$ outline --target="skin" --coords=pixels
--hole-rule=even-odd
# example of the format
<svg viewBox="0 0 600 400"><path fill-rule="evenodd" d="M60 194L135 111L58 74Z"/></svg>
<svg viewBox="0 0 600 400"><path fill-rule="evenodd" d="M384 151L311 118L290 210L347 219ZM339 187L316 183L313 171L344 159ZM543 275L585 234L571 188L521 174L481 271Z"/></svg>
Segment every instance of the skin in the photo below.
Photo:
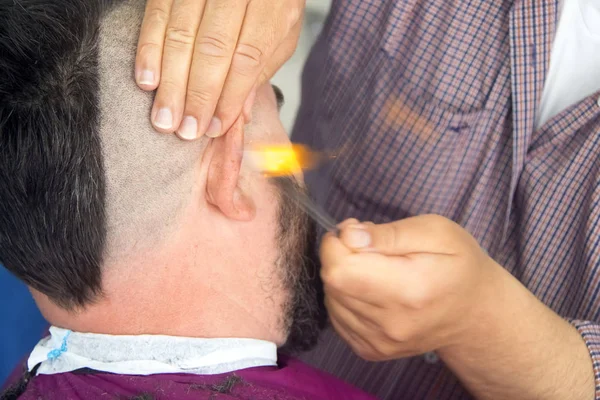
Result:
<svg viewBox="0 0 600 400"><path fill-rule="evenodd" d="M422 216L386 225L359 224L355 220L346 223L341 238L325 237L321 250L327 303L334 328L359 356L374 361L393 359L435 350L469 390L478 398L509 399L593 399L594 377L590 355L582 338L573 327L538 300L503 268L490 259L470 235L451 221L437 216ZM194 138L182 132L179 116L191 114L200 118L199 135L208 130L210 136L227 133L223 146L234 146L244 121L250 119L249 111L253 98L251 87L260 75L271 76L289 55L296 44L303 1L260 0L246 1L220 1L230 13L227 19L215 7L200 18L198 10L211 2L201 0L192 8L189 1L149 0L146 19L140 40L136 76L141 87L150 91L160 85L152 117L155 121L159 108L169 104L175 110L173 124L168 130L154 124L162 132L178 131L180 138ZM227 174L215 170L207 190L229 200L233 185ZM144 67L156 71L155 80L145 84L141 79ZM237 159L222 158L219 167L239 163ZM218 119L216 126L208 127L213 113ZM236 209L232 202L223 201L226 210ZM196 76L213 76L202 84ZM245 209L242 200L237 209Z"/></svg>
<svg viewBox="0 0 600 400"><path fill-rule="evenodd" d="M291 56L296 48L302 25L305 0L148 0L137 52L135 72L136 80L141 89L151 91L158 88L151 116L153 125L159 132L170 133L176 132L182 139L193 140L205 134L210 137L218 137L231 129L240 131L241 125L235 123L243 112L247 123L258 86L268 81Z"/></svg>
<svg viewBox="0 0 600 400"><path fill-rule="evenodd" d="M146 334L159 334L192 337L248 337L272 341L280 346L287 338L281 323L283 304L289 294L278 281L280 275L274 265L278 252L275 235L277 231L277 197L274 187L259 174L243 167L233 189L210 195L207 189L210 171L216 162L223 177L240 166L222 166L223 159L237 159L237 155L225 154L225 150L238 154L240 149L221 145L222 138L211 141L197 165L197 180L191 192L187 208L182 211L180 229L151 252L137 253L103 266L103 284L104 296L95 303L74 313L68 312L56 306L43 294L32 291L43 314L51 324L76 331L127 335ZM255 121L245 129L246 134L241 143L246 146L251 141L272 141L289 144L287 135L279 120L277 103L271 85L265 84L258 89L254 109ZM225 193L232 195L237 191L242 200L225 199Z"/></svg>
<svg viewBox="0 0 600 400"><path fill-rule="evenodd" d="M440 216L431 215L414 217L384 225L377 225L350 220L343 223L340 238L328 235L321 246L322 276L325 285L326 305L334 328L358 355L369 361L391 360L435 351L472 394L481 399L593 399L595 389L592 362L584 340L575 328L543 304L518 281L484 252L473 237L457 224Z"/></svg>

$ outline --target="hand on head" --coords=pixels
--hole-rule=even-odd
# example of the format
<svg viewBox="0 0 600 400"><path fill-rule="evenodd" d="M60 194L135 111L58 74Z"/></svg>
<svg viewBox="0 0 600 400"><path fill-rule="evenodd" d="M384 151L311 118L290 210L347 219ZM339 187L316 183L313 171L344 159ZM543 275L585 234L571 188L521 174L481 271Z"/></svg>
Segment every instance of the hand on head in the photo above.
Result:
<svg viewBox="0 0 600 400"><path fill-rule="evenodd" d="M302 18L305 0L148 0L139 40L135 71L137 84L144 90L158 90L151 116L154 127L161 132L170 133L177 132L181 138L191 140L198 138L205 134L210 137L219 137L231 128L240 129L235 122L242 113L248 123L257 87L269 80L285 61L289 59L295 50L302 25Z"/></svg>

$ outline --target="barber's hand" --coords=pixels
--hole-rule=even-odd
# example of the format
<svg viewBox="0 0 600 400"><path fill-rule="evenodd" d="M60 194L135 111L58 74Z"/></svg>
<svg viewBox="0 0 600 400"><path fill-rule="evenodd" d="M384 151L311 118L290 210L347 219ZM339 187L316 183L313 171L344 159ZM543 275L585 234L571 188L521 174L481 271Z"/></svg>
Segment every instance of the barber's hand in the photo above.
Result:
<svg viewBox="0 0 600 400"><path fill-rule="evenodd" d="M326 303L333 327L358 355L367 360L378 361L400 358L443 349L465 339L464 333L475 320L481 323L488 300L486 292L492 276L490 272L498 265L482 250L474 238L458 225L445 218L431 215L415 217L393 223L377 225L350 220L343 223L340 238L330 235L324 238L321 249L322 275L325 287Z"/></svg>
<svg viewBox="0 0 600 400"><path fill-rule="evenodd" d="M301 29L305 0L148 0L138 46L135 75L138 85L145 90L154 90L158 87L151 118L154 126L159 132L171 133L176 131L181 138L191 140L204 135L215 137L225 134L242 113L249 120L256 87L271 78L283 63L289 59L295 50Z"/></svg>

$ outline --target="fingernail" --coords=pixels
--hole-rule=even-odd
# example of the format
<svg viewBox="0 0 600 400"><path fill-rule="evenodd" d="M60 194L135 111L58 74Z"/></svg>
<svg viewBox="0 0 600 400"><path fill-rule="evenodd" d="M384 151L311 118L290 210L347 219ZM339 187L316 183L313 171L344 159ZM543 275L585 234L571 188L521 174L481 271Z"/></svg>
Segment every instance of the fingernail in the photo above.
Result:
<svg viewBox="0 0 600 400"><path fill-rule="evenodd" d="M345 237L345 241L347 245L353 248L360 249L365 248L370 246L371 242L371 237L368 231L357 226L352 226L347 229Z"/></svg>
<svg viewBox="0 0 600 400"><path fill-rule="evenodd" d="M166 108L161 108L157 113L155 119L154 124L155 122L156 127L163 129L171 129L173 124L173 117L170 109Z"/></svg>
<svg viewBox="0 0 600 400"><path fill-rule="evenodd" d="M181 125L177 133L182 139L189 140L193 140L197 138L198 134L198 123L196 118L190 116L186 116L183 120Z"/></svg>
<svg viewBox="0 0 600 400"><path fill-rule="evenodd" d="M211 138L215 138L221 136L222 125L221 121L217 117L213 117L206 132L206 136Z"/></svg>
<svg viewBox="0 0 600 400"><path fill-rule="evenodd" d="M153 85L155 77L154 76L154 72L153 72L149 70L143 70L140 74L138 80L139 84L149 85Z"/></svg>

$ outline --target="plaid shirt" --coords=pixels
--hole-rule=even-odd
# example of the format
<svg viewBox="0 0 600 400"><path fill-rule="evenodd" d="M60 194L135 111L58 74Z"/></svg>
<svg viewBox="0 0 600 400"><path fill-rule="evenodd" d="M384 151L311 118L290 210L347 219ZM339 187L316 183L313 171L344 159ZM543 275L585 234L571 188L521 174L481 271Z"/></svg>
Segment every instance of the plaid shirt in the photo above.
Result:
<svg viewBox="0 0 600 400"><path fill-rule="evenodd" d="M560 315L572 321L585 339L594 361L597 400L600 395L600 92L575 104L535 130L535 119L549 64L551 46L557 22L557 0L444 1L440 0L335 0L328 21L306 65L303 79L304 97L293 138L319 150L342 151L336 162L307 177L310 188L337 219L353 217L382 223L424 213L436 213L452 219L467 229L496 261L518 278L531 292ZM360 360L329 330L316 350L303 357L308 361L384 399L456 399L471 398L454 375L436 358L418 357L386 363L368 363Z"/></svg>

